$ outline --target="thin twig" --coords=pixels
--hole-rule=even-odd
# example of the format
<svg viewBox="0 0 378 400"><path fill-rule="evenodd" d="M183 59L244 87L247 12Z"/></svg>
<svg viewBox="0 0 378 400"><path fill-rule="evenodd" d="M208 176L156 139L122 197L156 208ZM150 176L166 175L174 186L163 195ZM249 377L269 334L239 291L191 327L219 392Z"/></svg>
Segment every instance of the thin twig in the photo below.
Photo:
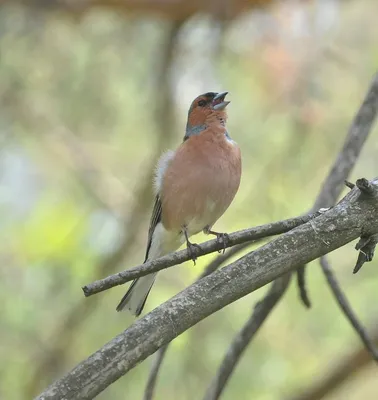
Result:
<svg viewBox="0 0 378 400"><path fill-rule="evenodd" d="M224 244L215 239L205 242L198 246L192 249L192 254L189 254L187 250L182 250L145 263L140 265L107 277L87 285L82 288L86 297L125 283L132 280L182 263L193 258L193 251L196 258L232 246L284 233L309 221L319 215L319 213L311 213L306 215L292 218L235 232L228 235L227 243Z"/></svg>
<svg viewBox="0 0 378 400"><path fill-rule="evenodd" d="M374 255L376 246L378 243L378 237L377 233L372 235L362 235L359 242L356 244L355 249L360 251L358 257L355 267L353 271L354 274L358 272L361 269L365 262L372 262Z"/></svg>
<svg viewBox="0 0 378 400"><path fill-rule="evenodd" d="M310 386L302 391L298 394L288 397L287 400L319 400L326 399L332 393L345 383L352 380L364 368L370 365L373 361L369 352L363 346L359 346L351 352L350 351L335 362L332 363L333 365L326 368L321 368L321 375L315 382L311 378ZM371 330L371 337L375 344L378 345L378 322L376 322Z"/></svg>
<svg viewBox="0 0 378 400"><path fill-rule="evenodd" d="M215 400L219 398L233 372L243 353L270 313L277 304L286 290L290 281L290 272L280 278L276 279L272 284L270 289L265 297L255 305L254 309L249 319L239 332L234 338L226 354L216 375L213 379L204 397L204 400Z"/></svg>
<svg viewBox="0 0 378 400"><path fill-rule="evenodd" d="M323 271L326 277L327 281L338 304L344 314L349 321L356 332L375 361L378 362L378 349L376 348L363 327L359 321L347 299L339 285L333 273L326 256L320 257L320 263Z"/></svg>
<svg viewBox="0 0 378 400"><path fill-rule="evenodd" d="M157 353L150 372L143 398L143 400L150 400L152 399L156 384L159 371L163 361L165 355L168 348L168 344L159 349Z"/></svg>
<svg viewBox="0 0 378 400"><path fill-rule="evenodd" d="M300 298L302 302L306 307L306 308L310 308L311 306L311 302L308 296L308 293L306 285L306 265L301 265L297 270L297 286L298 284Z"/></svg>
<svg viewBox="0 0 378 400"><path fill-rule="evenodd" d="M349 189L353 189L355 186L355 184L347 180L344 181L345 186L349 188Z"/></svg>
<svg viewBox="0 0 378 400"><path fill-rule="evenodd" d="M330 207L334 205L342 192L345 181L350 174L358 158L372 128L378 112L378 73L376 73L373 78L368 91L349 129L348 134L341 150L322 186L322 190L316 200L312 210L317 210L323 207ZM298 281L300 293L300 297L307 308L310 303L309 297L306 289L305 272L305 265L298 268Z"/></svg>

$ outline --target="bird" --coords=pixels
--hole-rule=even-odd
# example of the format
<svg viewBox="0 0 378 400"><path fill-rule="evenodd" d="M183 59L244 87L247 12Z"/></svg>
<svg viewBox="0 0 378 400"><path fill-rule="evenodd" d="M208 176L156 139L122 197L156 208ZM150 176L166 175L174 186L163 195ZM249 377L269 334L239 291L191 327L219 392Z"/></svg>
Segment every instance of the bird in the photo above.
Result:
<svg viewBox="0 0 378 400"><path fill-rule="evenodd" d="M150 222L146 253L144 263L175 251L186 242L189 254L195 263L194 248L198 245L189 241L190 237L202 231L206 234L215 235L224 245L228 237L227 234L218 232L212 230L213 225L225 212L232 202L240 186L242 167L240 147L230 136L226 128L227 114L226 108L230 102L225 100L227 93L208 92L195 98L189 109L185 133L182 142L175 151L169 150L162 155L157 164L154 181L155 201ZM156 277L156 272L134 280L117 307L117 312L127 309L136 317L141 314Z"/></svg>

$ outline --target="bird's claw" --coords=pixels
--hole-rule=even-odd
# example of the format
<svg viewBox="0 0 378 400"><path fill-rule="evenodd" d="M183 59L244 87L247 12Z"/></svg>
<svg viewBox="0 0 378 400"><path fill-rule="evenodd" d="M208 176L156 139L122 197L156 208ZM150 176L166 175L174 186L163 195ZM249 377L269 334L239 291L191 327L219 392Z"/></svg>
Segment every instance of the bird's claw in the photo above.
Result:
<svg viewBox="0 0 378 400"><path fill-rule="evenodd" d="M217 235L217 240L223 243L223 248L222 252L224 255L226 248L227 244L230 240L229 235L226 233L219 233L221 234ZM218 251L221 252L221 251L222 250Z"/></svg>
<svg viewBox="0 0 378 400"><path fill-rule="evenodd" d="M228 234L226 233L222 233L211 231L209 231L209 234L212 234L216 236L218 242L223 244L223 249L217 251L220 253L222 252L224 254L226 249L227 243L228 243L230 239Z"/></svg>
<svg viewBox="0 0 378 400"><path fill-rule="evenodd" d="M196 263L197 256L195 255L195 251L194 248L196 248L200 250L201 248L198 244L187 241L187 246L188 254L193 262L195 267Z"/></svg>

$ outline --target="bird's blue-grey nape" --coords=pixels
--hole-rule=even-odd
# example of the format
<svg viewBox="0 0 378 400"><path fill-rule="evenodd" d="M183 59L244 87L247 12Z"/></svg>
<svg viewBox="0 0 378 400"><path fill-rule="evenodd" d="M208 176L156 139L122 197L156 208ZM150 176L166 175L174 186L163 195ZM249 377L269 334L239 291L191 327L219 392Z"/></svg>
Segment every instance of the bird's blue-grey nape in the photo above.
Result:
<svg viewBox="0 0 378 400"><path fill-rule="evenodd" d="M193 136L198 135L208 127L204 124L193 126L192 126L188 124L187 123L186 130L184 138L184 141L188 139L189 137Z"/></svg>
<svg viewBox="0 0 378 400"><path fill-rule="evenodd" d="M189 137L193 136L198 135L202 132L207 128L207 125L205 124L200 124L202 125L191 126L187 125L186 127L186 131L183 141L187 140ZM226 129L225 134L226 138L231 141L233 140Z"/></svg>

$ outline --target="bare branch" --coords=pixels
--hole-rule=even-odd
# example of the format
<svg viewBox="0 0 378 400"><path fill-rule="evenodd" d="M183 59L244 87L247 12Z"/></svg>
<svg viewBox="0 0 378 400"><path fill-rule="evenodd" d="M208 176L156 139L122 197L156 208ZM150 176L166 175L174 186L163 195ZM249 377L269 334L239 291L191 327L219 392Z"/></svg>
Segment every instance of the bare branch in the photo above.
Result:
<svg viewBox="0 0 378 400"><path fill-rule="evenodd" d="M340 152L337 159L332 167L331 172L321 186L327 190L322 190L322 195L319 195L312 209L317 210L322 207L331 207L340 195L343 189L344 181L348 177L356 162L372 128L378 113L378 72L373 78L369 89L348 131L348 135Z"/></svg>
<svg viewBox="0 0 378 400"><path fill-rule="evenodd" d="M146 386L144 397L144 400L152 400L157 380L157 376L162 365L163 360L169 345L165 346L160 348L156 354L156 358L152 366ZM252 244L250 243L242 243L244 244L237 245L229 249L225 254L221 254L217 256L214 260L210 262L203 272L197 279L196 282L204 277L209 275L219 268L223 263L238 253L246 248Z"/></svg>
<svg viewBox="0 0 378 400"><path fill-rule="evenodd" d="M207 13L214 12L218 18L225 19L231 19L237 17L240 13L252 10L258 8L271 5L275 0L232 0L232 8L225 2L219 3L217 8L210 6L212 2L191 1L179 0L145 0L141 1L129 0L84 0L80 1L64 0L0 0L0 5L8 3L11 4L17 3L32 7L46 11L63 11L67 14L80 17L86 13L99 8L104 8L120 14L126 13L135 14L143 14L147 16L163 17L168 20L175 21L186 19L198 13Z"/></svg>
<svg viewBox="0 0 378 400"><path fill-rule="evenodd" d="M366 105L373 101L377 102L377 87L373 84L353 123L345 140L343 147L323 184L312 210L316 210L319 207L328 207L335 204L341 193L344 184L353 189L355 185L346 181L347 177L355 163L365 140L369 132L376 113L373 111L368 117L364 117L366 110ZM300 292L300 297L302 301L307 308L312 307L307 293L305 275L307 266L303 265L297 268L297 281ZM268 298L267 300L262 302L261 308L266 311L263 318L259 321L261 325L273 309ZM362 191L366 192L365 187L369 187L369 181L359 180L358 185L362 186ZM227 358L223 361L217 375L219 380L222 373L223 368L227 368L223 364L228 362ZM218 381L219 395L221 390L221 382ZM365 260L365 254L360 254L359 258ZM283 296L285 290L283 287L279 296ZM246 326L253 323L253 316L252 319L248 321ZM286 282L286 287L289 285L290 277ZM361 120L369 125L361 124ZM232 366L233 369L236 365L236 361ZM217 393L215 389L213 396ZM377 82L377 75L374 81Z"/></svg>
<svg viewBox="0 0 378 400"><path fill-rule="evenodd" d="M225 357L222 362L221 366L209 387L204 397L204 400L215 400L219 398L233 372L243 353L270 313L279 301L286 290L290 281L290 273L289 273L273 281L271 288L263 300L256 304L250 317L246 323L235 337L228 350Z"/></svg>
<svg viewBox="0 0 378 400"><path fill-rule="evenodd" d="M378 111L378 73L376 73L372 80L370 87L349 129L348 134L341 150L322 186L322 189L316 200L312 210L317 210L323 207L330 207L334 205L341 193L346 180L353 169L375 121ZM310 307L311 305L306 289L305 274L305 266L300 266L297 271L300 294L302 301L306 307ZM346 185L351 188L348 184Z"/></svg>
<svg viewBox="0 0 378 400"><path fill-rule="evenodd" d="M143 360L192 326L220 309L294 269L298 265L305 264L330 252L358 238L363 230L371 234L378 233L378 201L369 199L361 195L359 188L354 188L334 207L317 218L282 235L263 246L193 284L136 322L76 367L72 371L45 390L37 399L42 400L68 398L72 400L93 398ZM378 187L378 182L373 183Z"/></svg>
<svg viewBox="0 0 378 400"><path fill-rule="evenodd" d="M355 249L359 251L357 262L353 271L354 274L358 272L362 267L365 262L369 262L373 260L374 255L376 246L378 242L378 234L369 235L368 236L362 235L359 242L356 244Z"/></svg>
<svg viewBox="0 0 378 400"><path fill-rule="evenodd" d="M171 97L169 93L169 67L174 57L174 39L180 24L172 23L168 28L164 40L157 38L161 46L162 57L160 66L157 62L155 74L158 77L155 90L156 98L165 101L155 101L159 105L164 103L166 110L156 109L156 125L158 129L156 148L150 158L152 163L146 169L148 173L139 178L132 204L123 204L126 210L120 214L128 216L123 220L125 233L121 242L113 253L101 260L93 269L100 276L112 273L131 250L138 237L138 231L141 227L141 217L146 213L151 197L151 182L156 160L169 143L173 136L173 130L170 125L173 118L174 108L171 104ZM68 311L67 315L61 317L53 335L55 340L49 352L45 352L39 357L40 361L34 370L29 384L25 386L25 397L30 397L31 393L35 394L48 373L57 369L51 366L64 365L64 355L72 339L81 325L96 308L98 299L90 302L84 302L80 301Z"/></svg>
<svg viewBox="0 0 378 400"><path fill-rule="evenodd" d="M351 190L355 185L345 180L354 164L365 140L355 141L355 136L362 135L359 129L356 131L352 129L356 124L356 117L354 122L345 141L343 148L337 158L334 165L325 181L314 205L314 211L317 204L326 205L334 205L341 193L344 182ZM241 344L241 340L240 335L243 335L252 325L256 332L272 310L271 299L269 295L259 304L260 314L254 314L250 318L243 329L232 344L221 366L215 379L207 391L206 398L218 398L226 383L237 363L241 353L251 340L253 335L247 340ZM302 300L307 307L311 306L307 293L305 285L305 266L301 266L298 270L297 278ZM279 292L275 298L277 303L282 295L283 295L290 281L290 276L286 281L281 283ZM362 180L356 184L362 186L362 190L369 186L369 183ZM365 260L366 256L364 252L360 252L359 259ZM355 150L354 157L351 156L350 148ZM369 129L365 133L365 139L366 139ZM240 350L239 357L235 354ZM258 318L261 314L263 318ZM338 186L335 189L334 185ZM373 112L373 119L375 114Z"/></svg>
<svg viewBox="0 0 378 400"><path fill-rule="evenodd" d="M251 228L235 232L228 235L228 239L226 244L221 243L216 239L205 242L191 250L197 258L204 255L236 245L249 242L287 232L301 225L318 216L320 213L311 213L306 215ZM139 277L171 267L192 259L192 254L189 254L187 250L181 250L124 271L110 276L87 285L82 288L86 297L125 283Z"/></svg>
<svg viewBox="0 0 378 400"><path fill-rule="evenodd" d="M90 302L86 302L80 301L68 310L66 314L60 317L58 323L55 327L52 336L54 340L48 352L45 351L41 354L34 357L39 361L31 374L30 381L25 387L24 394L28 397L40 390L40 385L49 375L49 371L56 371L58 366L64 365L65 355L69 346L78 330L82 324L91 313L95 311L98 304L97 300ZM128 233L124 235L123 239L114 252L100 260L93 270L100 274L108 274L112 272L130 252L138 236L139 223L141 216L146 210L148 205L148 201L140 201L140 198L147 199L150 188L149 181L144 179L140 179L141 184L137 189L138 194L135 198L135 202L128 205L129 210L129 214L124 223L124 230ZM127 229L128 226L138 227L134 230Z"/></svg>
<svg viewBox="0 0 378 400"><path fill-rule="evenodd" d="M320 263L329 285L336 300L338 304L342 311L353 327L356 332L360 337L366 348L369 352L375 361L378 362L378 350L368 336L363 327L359 321L347 299L339 285L333 273L326 256L320 257Z"/></svg>
<svg viewBox="0 0 378 400"><path fill-rule="evenodd" d="M345 187L346 185L349 189L353 189L355 186L355 184L351 182L350 182L347 180L344 181Z"/></svg>
<svg viewBox="0 0 378 400"><path fill-rule="evenodd" d="M165 354L168 348L168 344L159 349L156 355L157 356L154 361L152 366L146 386L145 392L144 395L143 400L151 400L153 397L154 390L156 385L158 373L159 373Z"/></svg>
<svg viewBox="0 0 378 400"><path fill-rule="evenodd" d="M344 184L353 189L354 185L346 180L357 159L359 154L371 128L376 115L378 103L378 74L374 79L371 87L353 122L345 141L343 147L323 184L312 210L316 210L321 207L329 207L335 204L341 193ZM226 382L236 365L237 361L231 363L227 355L222 363L217 375L207 393L208 398L214 399L218 398ZM300 292L300 297L307 308L312 307L307 293L305 276L306 266L302 265L297 270L297 281ZM262 319L254 321L253 315L247 323L245 328L254 324L261 325L272 310L269 296L260 304L263 315ZM369 181L359 180L357 184L362 191L366 192L369 187ZM284 293L286 288L289 284L290 278L282 284L280 292L275 300L277 302ZM365 253L360 253L359 260L363 259L364 261L368 259ZM225 369L229 370L227 378L222 378ZM234 344L232 344L228 354L232 353ZM373 104L372 110L367 109ZM366 254L371 256L371 252ZM249 341L244 344L247 346ZM239 340L237 336L236 343Z"/></svg>
<svg viewBox="0 0 378 400"><path fill-rule="evenodd" d="M307 308L311 308L311 302L309 298L306 283L306 265L301 265L297 270L297 283L299 291L299 295L302 302L305 306Z"/></svg>
<svg viewBox="0 0 378 400"><path fill-rule="evenodd" d="M298 394L287 398L287 400L321 400L327 398L328 395L336 390L340 386L352 378L360 372L372 362L371 354L365 350L367 349L361 346L360 346L348 354L341 357L332 366L322 370L322 376L309 387ZM376 320L374 327L371 331L371 336L374 343L378 346L378 324Z"/></svg>

